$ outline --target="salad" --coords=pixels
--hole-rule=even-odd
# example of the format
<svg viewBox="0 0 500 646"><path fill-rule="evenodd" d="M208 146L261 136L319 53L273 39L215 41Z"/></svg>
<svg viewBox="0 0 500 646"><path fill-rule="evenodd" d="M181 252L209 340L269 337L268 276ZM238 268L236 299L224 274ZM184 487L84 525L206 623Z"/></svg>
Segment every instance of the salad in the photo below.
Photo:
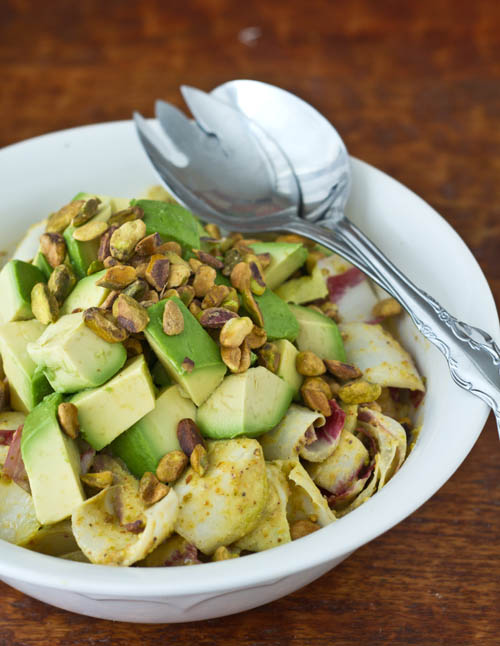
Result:
<svg viewBox="0 0 500 646"><path fill-rule="evenodd" d="M137 200L81 193L46 219L35 257L30 262L12 258L0 271L0 350L3 366L0 384L0 538L33 550L67 559L107 565L151 567L194 564L243 556L294 541L339 519L374 495L401 467L417 435L413 420L426 388L410 356L390 331L402 307L375 288L357 268L312 242L294 235L252 240L237 233L223 233L212 223L204 224L157 186Z"/></svg>

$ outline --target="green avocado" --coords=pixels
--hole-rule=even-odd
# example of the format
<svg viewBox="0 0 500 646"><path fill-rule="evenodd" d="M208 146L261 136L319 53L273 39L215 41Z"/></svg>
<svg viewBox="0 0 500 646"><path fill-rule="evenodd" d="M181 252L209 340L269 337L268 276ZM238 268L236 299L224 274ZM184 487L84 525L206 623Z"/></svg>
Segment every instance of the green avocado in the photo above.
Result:
<svg viewBox="0 0 500 646"><path fill-rule="evenodd" d="M142 208L144 212L144 221L146 225L146 234L149 235L156 232L166 241L173 240L179 243L184 250L199 249L200 243L200 237L197 219L187 210L178 204L168 203L160 201L141 199L133 203Z"/></svg>
<svg viewBox="0 0 500 646"><path fill-rule="evenodd" d="M85 277L79 280L64 302L59 313L63 315L72 313L74 309L80 308L84 310L91 307L99 307L111 291L107 288L97 286L96 283L107 271L103 270L94 274Z"/></svg>
<svg viewBox="0 0 500 646"><path fill-rule="evenodd" d="M36 341L29 343L27 349L31 358L44 373L55 392L73 393L83 389L99 386L108 380L122 367L126 360L126 351L121 343L109 343L98 336L84 323L82 313L63 315L56 323L49 325Z"/></svg>
<svg viewBox="0 0 500 646"><path fill-rule="evenodd" d="M256 254L261 254L266 253L270 254L271 259L270 263L264 271L264 276L266 284L270 289L274 290L279 286L297 270L303 265L307 258L308 252L306 248L300 243L271 242L258 242L250 245Z"/></svg>
<svg viewBox="0 0 500 646"><path fill-rule="evenodd" d="M181 396L178 385L174 385L164 390L156 399L154 409L123 433L117 437L111 445L112 452L122 459L133 474L139 478L147 471L155 472L161 458L167 453L174 450L181 450L177 437L177 426L180 421L187 418L195 420L196 416L196 408L190 399Z"/></svg>
<svg viewBox="0 0 500 646"><path fill-rule="evenodd" d="M304 379L305 378L296 371L296 358L299 352L295 346L286 339L282 339L275 342L280 356L278 367L276 374L283 379L292 389L294 393L294 398L298 396L299 391Z"/></svg>
<svg viewBox="0 0 500 646"><path fill-rule="evenodd" d="M42 525L55 523L71 515L72 511L86 499L80 481L80 457L75 441L68 437L60 428L57 419L57 409L62 400L62 396L56 392L47 397L30 412L25 421L21 439L21 453L28 476L37 518Z"/></svg>
<svg viewBox="0 0 500 646"><path fill-rule="evenodd" d="M323 359L335 359L343 362L347 361L344 346L340 332L335 322L326 316L309 308L295 305L290 305L290 309L294 314L300 326L300 331L296 339L296 345L300 351L309 351L313 352Z"/></svg>
<svg viewBox="0 0 500 646"><path fill-rule="evenodd" d="M2 269L0 273L0 293L2 296L2 303L0 309L0 323L7 323L13 321L33 319L31 307L31 292L35 284L42 282L46 282L46 277L38 267L20 260L15 259L9 261Z"/></svg>
<svg viewBox="0 0 500 646"><path fill-rule="evenodd" d="M177 304L182 313L184 321L184 330L179 334L170 337L164 333L162 323L164 309L167 299L161 301L148 308L150 321L144 332L147 341L159 360L172 378L192 400L197 405L201 405L217 387L222 380L227 369L221 358L219 348L215 342L177 296L170 298ZM194 364L194 368L190 369L185 363L185 359L190 359Z"/></svg>
<svg viewBox="0 0 500 646"><path fill-rule="evenodd" d="M282 284L276 291L277 295L286 302L298 304L307 303L319 299L325 298L328 294L328 290L325 278L321 272L321 268L316 266L310 276L305 276L298 278L292 279Z"/></svg>
<svg viewBox="0 0 500 646"><path fill-rule="evenodd" d="M3 362L3 368L9 384L11 405L14 409L24 413L31 411L52 389L43 373L39 370L27 351L28 344L36 342L45 330L45 326L33 318L32 320L11 322L0 326L0 350Z"/></svg>
<svg viewBox="0 0 500 646"><path fill-rule="evenodd" d="M293 390L285 381L263 367L251 368L240 374L233 374L225 378L221 384L198 410L197 423L200 429L205 436L216 439L228 439L244 435L248 437L256 437L270 430L276 426L285 414L291 402L293 395Z"/></svg>
<svg viewBox="0 0 500 646"><path fill-rule="evenodd" d="M271 290L268 287L263 294L259 296L254 297L261 311L264 321L264 328L270 341L283 338L294 341L299 332L299 325L293 313L288 305Z"/></svg>
<svg viewBox="0 0 500 646"><path fill-rule="evenodd" d="M45 256L39 249L32 262L32 265L36 267L41 271L45 278L45 280L48 280L53 270L52 266L50 265Z"/></svg>
<svg viewBox="0 0 500 646"><path fill-rule="evenodd" d="M143 355L139 355L128 362L124 368L109 381L98 388L81 391L69 400L77 407L82 436L94 449L99 450L111 443L116 437L125 431L153 409L155 404L155 393L153 383Z"/></svg>

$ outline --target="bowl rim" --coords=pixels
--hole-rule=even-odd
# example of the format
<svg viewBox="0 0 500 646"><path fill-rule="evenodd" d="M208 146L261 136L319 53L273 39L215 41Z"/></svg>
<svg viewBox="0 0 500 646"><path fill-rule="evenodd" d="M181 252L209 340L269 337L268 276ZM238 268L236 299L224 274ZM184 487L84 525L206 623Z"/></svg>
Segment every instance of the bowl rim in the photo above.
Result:
<svg viewBox="0 0 500 646"><path fill-rule="evenodd" d="M0 577L49 588L63 589L104 599L115 596L119 598L144 598L157 595L175 597L219 592L224 594L233 590L273 584L285 577L341 559L394 526L412 513L432 496L452 475L468 454L479 436L489 413L489 407L465 391L460 401L463 413L470 424L465 437L461 437L458 445L453 446L445 468L422 482L412 498L401 504L394 504L394 492L405 479L405 469L401 470L377 495L359 508L318 532L279 547L279 559L275 548L239 559L204 564L203 568L182 568L182 576L167 576L179 570L169 568L121 568L80 563L36 553L0 540ZM483 326L498 336L499 327L498 316L493 296L486 279L473 255L458 234L431 206L405 186L385 173L358 159L352 157L353 167L363 173L374 174L378 180L390 183L397 190L406 192L408 197L418 202L426 218L441 221L442 228L460 249L477 281L477 293L481 303L481 317ZM0 160L12 150L39 144L49 144L61 137L66 138L84 133L90 135L108 129L133 128L131 119L75 127L48 133L12 144L0 150ZM364 521L364 516L369 516L371 521L369 527ZM380 508L384 513L376 514Z"/></svg>

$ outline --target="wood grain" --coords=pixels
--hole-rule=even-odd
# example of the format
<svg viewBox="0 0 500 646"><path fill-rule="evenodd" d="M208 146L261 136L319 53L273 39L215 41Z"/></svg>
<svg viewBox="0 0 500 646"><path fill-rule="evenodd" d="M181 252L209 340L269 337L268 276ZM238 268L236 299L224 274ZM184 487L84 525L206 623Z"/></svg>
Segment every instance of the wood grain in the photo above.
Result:
<svg viewBox="0 0 500 646"><path fill-rule="evenodd" d="M0 146L50 131L93 122L129 118L134 108L151 115L155 97L161 97L181 105L178 85L185 83L208 89L230 78L247 77L279 84L309 100L337 126L351 153L388 172L420 194L453 225L473 251L490 282L497 301L500 296L500 128L500 6L496 0L406 0L335 0L286 1L174 0L84 0L78 4L58 0L4 0L0 4ZM407 520L357 552L337 568L303 590L270 605L229 618L188 625L140 626L92 620L46 606L0 584L0 646L171 644L281 646L368 644L372 646L497 645L500 631L498 439L492 418L465 463L437 495Z"/></svg>

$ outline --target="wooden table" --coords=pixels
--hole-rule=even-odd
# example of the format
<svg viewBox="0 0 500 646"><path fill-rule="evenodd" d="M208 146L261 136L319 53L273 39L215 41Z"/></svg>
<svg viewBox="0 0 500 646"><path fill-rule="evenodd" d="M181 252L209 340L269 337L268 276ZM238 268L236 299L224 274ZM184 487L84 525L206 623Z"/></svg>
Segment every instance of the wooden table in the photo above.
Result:
<svg viewBox="0 0 500 646"><path fill-rule="evenodd" d="M400 0L301 0L274 1L184 0L84 0L76 4L57 0L4 0L0 5L0 146L52 130L94 122L129 118L134 108L150 115L157 96L181 104L178 86L184 82L207 90L230 78L249 77L281 85L307 99L336 124L351 153L383 169L416 191L451 223L474 252L496 295L500 297L500 128L500 4L495 0ZM143 626L92 620L46 606L0 584L0 646L53 645L211 644L286 645L327 644L492 646L499 643L499 544L498 439L492 418L465 463L437 495L406 521L363 548L322 579L278 602L237 616L188 625Z"/></svg>

